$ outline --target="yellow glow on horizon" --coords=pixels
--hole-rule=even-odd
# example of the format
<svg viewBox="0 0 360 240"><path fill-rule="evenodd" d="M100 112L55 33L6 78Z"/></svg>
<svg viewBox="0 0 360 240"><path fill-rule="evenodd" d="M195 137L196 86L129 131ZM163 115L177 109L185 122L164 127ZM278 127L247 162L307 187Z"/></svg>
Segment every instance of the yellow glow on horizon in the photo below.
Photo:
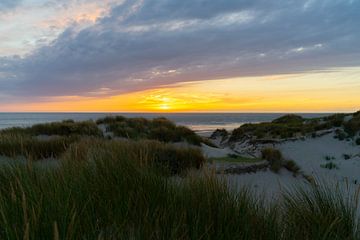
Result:
<svg viewBox="0 0 360 240"><path fill-rule="evenodd" d="M42 102L0 105L0 111L57 111L61 112L72 111L90 112L94 111L103 112L210 112L214 111L221 112L322 112L355 111L360 109L360 68L346 68L324 72L306 73L287 75L256 77L249 77L191 82L166 86L158 89L153 89L116 96L104 97L86 97L74 96L54 97Z"/></svg>

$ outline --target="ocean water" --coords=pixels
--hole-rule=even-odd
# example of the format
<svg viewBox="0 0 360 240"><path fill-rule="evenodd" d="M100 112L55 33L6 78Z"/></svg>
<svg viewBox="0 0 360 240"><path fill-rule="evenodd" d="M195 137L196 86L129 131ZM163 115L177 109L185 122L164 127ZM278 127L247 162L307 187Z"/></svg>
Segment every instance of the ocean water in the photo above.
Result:
<svg viewBox="0 0 360 240"><path fill-rule="evenodd" d="M68 119L72 119L77 121L90 120L96 120L103 117L113 115L121 115L127 117L142 117L150 119L157 117L165 117L180 125L184 125L192 129L202 135L208 135L215 130L219 128L224 128L228 130L234 129L246 123L254 123L271 121L283 115L282 113L170 113L93 113L0 113L0 129L12 127L25 127L40 123L54 122ZM319 117L329 115L329 114L308 113L306 114L299 114L306 118Z"/></svg>

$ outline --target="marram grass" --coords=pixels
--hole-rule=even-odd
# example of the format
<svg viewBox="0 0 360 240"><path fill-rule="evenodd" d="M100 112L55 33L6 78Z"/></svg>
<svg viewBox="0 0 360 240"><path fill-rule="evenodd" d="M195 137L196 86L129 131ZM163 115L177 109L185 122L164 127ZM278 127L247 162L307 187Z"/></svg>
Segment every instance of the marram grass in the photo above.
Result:
<svg viewBox="0 0 360 240"><path fill-rule="evenodd" d="M183 178L171 177L165 169L158 167L162 164L171 169L173 156L168 152L175 151L171 146L155 142L146 141L138 142L119 142L87 139L71 146L63 156L61 167L49 168L37 168L31 164L23 165L4 166L0 168L0 239L221 239L310 239L359 239L358 220L356 216L358 197L349 193L348 196L338 189L323 185L310 187L305 190L298 188L285 194L281 200L270 203L245 188L235 193L222 180L211 174L188 176ZM190 167L198 167L198 154L190 149L184 149L182 155L175 162L191 162ZM164 162L158 161L166 156L168 160Z"/></svg>

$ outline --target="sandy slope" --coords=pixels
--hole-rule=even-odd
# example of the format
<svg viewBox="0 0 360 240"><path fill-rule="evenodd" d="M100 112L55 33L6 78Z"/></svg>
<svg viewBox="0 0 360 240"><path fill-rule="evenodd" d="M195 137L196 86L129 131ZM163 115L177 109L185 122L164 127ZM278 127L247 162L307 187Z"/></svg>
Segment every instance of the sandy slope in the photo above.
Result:
<svg viewBox="0 0 360 240"><path fill-rule="evenodd" d="M360 182L360 146L355 145L353 141L350 142L346 141L340 141L334 138L334 134L330 134L317 138L308 138L304 141L287 142L274 146L282 152L285 157L294 160L306 174L310 174L319 177L327 179L327 178L341 180L347 179L351 182L358 183ZM339 169L332 169L332 170L321 167L323 165L330 162L335 163ZM352 157L347 160L344 159L344 154L350 155ZM326 156L336 159L330 161L325 159Z"/></svg>
<svg viewBox="0 0 360 240"><path fill-rule="evenodd" d="M313 176L316 180L330 182L336 184L340 182L347 184L348 182L355 187L360 185L360 146L355 145L354 141L340 141L334 138L334 133L330 133L323 136L315 138L310 137L293 141L286 141L282 143L267 145L256 145L253 151L254 146L247 145L247 143L235 144L233 146L237 152L245 149L244 153L250 149L254 152L260 152L261 148L266 147L273 147L279 149L283 154L285 158L294 160L301 168L301 170L304 174ZM224 179L237 188L247 186L254 190L275 196L279 194L282 190L291 188L299 184L302 185L306 184L306 180L301 176L294 177L291 173L283 168L278 175L269 170L265 171L261 171L252 174L230 175L232 174L220 175L219 177ZM217 157L222 157L233 152L229 147L222 149L212 148L203 146L202 148L206 156ZM328 169L320 166L330 162L332 162L338 166L338 169ZM344 159L344 153L352 157L347 160ZM326 160L326 156L335 159Z"/></svg>

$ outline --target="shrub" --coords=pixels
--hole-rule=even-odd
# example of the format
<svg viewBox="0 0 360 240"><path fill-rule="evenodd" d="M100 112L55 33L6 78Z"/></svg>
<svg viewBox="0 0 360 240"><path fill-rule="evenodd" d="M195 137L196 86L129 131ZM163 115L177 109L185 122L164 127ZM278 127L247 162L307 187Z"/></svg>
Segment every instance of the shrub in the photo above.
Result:
<svg viewBox="0 0 360 240"><path fill-rule="evenodd" d="M348 133L349 136L355 136L360 130L360 115L354 115L352 119L351 119L347 122L344 125L344 129L346 133Z"/></svg>
<svg viewBox="0 0 360 240"><path fill-rule="evenodd" d="M328 163L320 165L322 168L326 168L331 170L334 169L339 169L339 168L335 163L331 162Z"/></svg>
<svg viewBox="0 0 360 240"><path fill-rule="evenodd" d="M359 145L360 145L360 138L357 138L355 141L356 144Z"/></svg>
<svg viewBox="0 0 360 240"><path fill-rule="evenodd" d="M294 175L296 176L300 171L300 167L292 160L288 160L284 161L283 165L288 171L293 172Z"/></svg>
<svg viewBox="0 0 360 240"><path fill-rule="evenodd" d="M347 134L343 131L338 129L335 131L335 136L333 137L341 141L345 140L347 138Z"/></svg>
<svg viewBox="0 0 360 240"><path fill-rule="evenodd" d="M343 158L346 160L349 160L351 157L351 155L347 154L343 154Z"/></svg>
<svg viewBox="0 0 360 240"><path fill-rule="evenodd" d="M335 157L334 156L330 156L328 155L324 157L326 161L335 160Z"/></svg>
<svg viewBox="0 0 360 240"><path fill-rule="evenodd" d="M300 116L293 114L290 114L283 116L272 121L273 123L288 124L302 124L304 121L304 119Z"/></svg>
<svg viewBox="0 0 360 240"><path fill-rule="evenodd" d="M164 142L177 142L186 141L192 144L200 146L201 142L205 141L193 131L186 127L181 126L177 126L172 122L165 118L157 118L150 120L143 118L134 118L112 117L107 117L107 118L98 120L98 124L99 123L107 124L107 131L114 133L115 136L138 140L141 139L147 139L158 140Z"/></svg>
<svg viewBox="0 0 360 240"><path fill-rule="evenodd" d="M226 138L229 134L227 130L225 129L217 129L211 134L210 139L216 139L217 137L221 137L221 139L222 139Z"/></svg>
<svg viewBox="0 0 360 240"><path fill-rule="evenodd" d="M276 173L282 168L283 164L283 157L280 151L276 149L270 148L266 148L262 150L262 159L266 160L269 162L271 170Z"/></svg>
<svg viewBox="0 0 360 240"><path fill-rule="evenodd" d="M99 118L96 122L96 124L100 125L101 124L112 124L125 121L126 119L125 117L121 116L107 116L107 117L100 119Z"/></svg>
<svg viewBox="0 0 360 240"><path fill-rule="evenodd" d="M286 139L309 134L313 137L317 136L315 132L318 131L330 129L344 125L345 133L338 129L336 137L343 141L348 135L353 136L360 131L360 115L355 115L349 122L344 122L345 114L337 114L322 118L306 119L296 115L289 114L269 122L254 124L245 124L236 129L234 129L229 139L230 142L233 142L245 139L252 139L269 138L273 139L279 138Z"/></svg>
<svg viewBox="0 0 360 240"><path fill-rule="evenodd" d="M335 114L324 118L324 120L328 122L329 126L334 127L340 127L342 126L344 122L344 118L346 117L346 114Z"/></svg>

